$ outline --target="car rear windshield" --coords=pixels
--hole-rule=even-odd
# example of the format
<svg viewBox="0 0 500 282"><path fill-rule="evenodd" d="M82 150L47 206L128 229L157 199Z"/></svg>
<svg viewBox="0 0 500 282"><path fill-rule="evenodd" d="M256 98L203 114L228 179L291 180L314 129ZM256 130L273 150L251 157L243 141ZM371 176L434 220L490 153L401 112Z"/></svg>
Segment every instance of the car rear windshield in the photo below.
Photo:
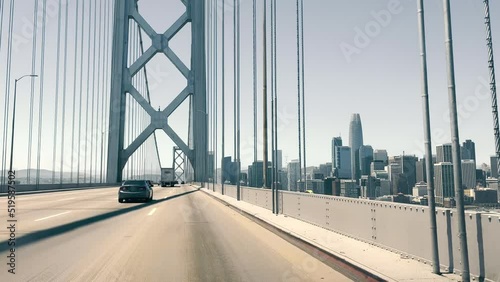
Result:
<svg viewBox="0 0 500 282"><path fill-rule="evenodd" d="M144 185L145 183L145 181L139 180L127 180L129 181L125 181L124 180L123 185Z"/></svg>

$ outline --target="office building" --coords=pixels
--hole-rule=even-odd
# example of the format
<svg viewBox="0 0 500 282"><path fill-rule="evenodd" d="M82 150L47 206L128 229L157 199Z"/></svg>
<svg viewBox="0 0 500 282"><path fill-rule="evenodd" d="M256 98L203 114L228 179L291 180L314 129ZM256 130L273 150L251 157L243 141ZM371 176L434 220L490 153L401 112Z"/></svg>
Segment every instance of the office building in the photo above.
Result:
<svg viewBox="0 0 500 282"><path fill-rule="evenodd" d="M361 197L367 199L374 199L376 198L378 193L376 192L380 191L380 179L378 179L374 177L366 175L362 175L360 182L360 187Z"/></svg>
<svg viewBox="0 0 500 282"><path fill-rule="evenodd" d="M374 162L378 161L382 161L384 164L384 166L387 166L388 164L388 154L386 150L376 149L378 150L374 150L373 156L373 160Z"/></svg>
<svg viewBox="0 0 500 282"><path fill-rule="evenodd" d="M349 145L351 148L351 175L353 180L359 180L361 175L360 171L359 156L359 150L363 144L363 137L361 120L360 115L356 113L357 114L352 114L349 129Z"/></svg>
<svg viewBox="0 0 500 282"><path fill-rule="evenodd" d="M418 160L415 165L416 166L415 171L416 169L416 182L427 182L426 165L426 163L425 158L421 158L423 159Z"/></svg>
<svg viewBox="0 0 500 282"><path fill-rule="evenodd" d="M343 179L340 181L341 195L339 196L346 197L355 198L359 198L360 194L360 188L356 182L355 180L349 180Z"/></svg>
<svg viewBox="0 0 500 282"><path fill-rule="evenodd" d="M255 187L259 188L263 187L264 182L263 181L263 161L256 161L252 163L251 167L249 167L249 186L251 187Z"/></svg>
<svg viewBox="0 0 500 282"><path fill-rule="evenodd" d="M351 148L348 146L340 146L339 149L338 154L339 158L338 165L336 168L336 176L341 179L350 179L352 178L351 169Z"/></svg>
<svg viewBox="0 0 500 282"><path fill-rule="evenodd" d="M291 191L297 192L299 191L298 182L301 178L300 175L300 164L298 160L292 160L292 161L288 163L287 172L288 170L288 190Z"/></svg>
<svg viewBox="0 0 500 282"><path fill-rule="evenodd" d="M327 195L340 196L340 179L336 178L329 177L324 180L324 190L326 191L323 193Z"/></svg>
<svg viewBox="0 0 500 282"><path fill-rule="evenodd" d="M390 163L387 168L388 168L388 173L389 179L391 182L392 194L395 195L399 193L400 191L399 187L401 186L402 182L404 182L404 179L401 179L403 175L402 172L402 168L400 164L395 162L394 163Z"/></svg>
<svg viewBox="0 0 500 282"><path fill-rule="evenodd" d="M453 166L451 162L442 162L434 165L435 175L435 193L436 203L443 204L446 198L454 198L455 196L454 184L453 173Z"/></svg>
<svg viewBox="0 0 500 282"><path fill-rule="evenodd" d="M372 146L368 145L362 145L359 150L359 156L360 170L361 176L366 175L370 175L371 173L371 164L373 161L373 154L374 152Z"/></svg>
<svg viewBox="0 0 500 282"><path fill-rule="evenodd" d="M452 163L453 162L452 157L452 144L449 143L447 144L438 145L436 148L437 156L437 160L436 158L437 163L448 162Z"/></svg>
<svg viewBox="0 0 500 282"><path fill-rule="evenodd" d="M370 171L372 175L377 171L384 171L385 167L385 165L383 161L377 160L378 161L373 161L370 166Z"/></svg>
<svg viewBox="0 0 500 282"><path fill-rule="evenodd" d="M490 159L491 174L490 176L494 178L498 178L498 168L497 157L495 156L491 156Z"/></svg>
<svg viewBox="0 0 500 282"><path fill-rule="evenodd" d="M334 173L335 168L337 168L338 167L340 163L339 148L340 147L342 146L342 138L340 137L334 137L332 140L331 148L332 158L332 173Z"/></svg>
<svg viewBox="0 0 500 282"><path fill-rule="evenodd" d="M320 164L319 169L318 167L317 173L320 173L324 175L324 177L329 177L331 176L332 168L332 163L328 163L324 164Z"/></svg>
<svg viewBox="0 0 500 282"><path fill-rule="evenodd" d="M475 143L471 140L465 140L462 145L461 147L462 149L462 159L465 160L474 160L474 162L476 162L475 145Z"/></svg>
<svg viewBox="0 0 500 282"><path fill-rule="evenodd" d="M222 173L222 179L225 183L228 182L231 184L235 185L237 181L237 172L238 168L236 162L232 162L232 160L231 156L227 156L229 157L224 157L222 161L224 165Z"/></svg>
<svg viewBox="0 0 500 282"><path fill-rule="evenodd" d="M462 184L464 187L464 189L471 189L476 188L476 165L473 159L466 159L468 160L463 160L461 161L462 171Z"/></svg>
<svg viewBox="0 0 500 282"><path fill-rule="evenodd" d="M413 189L413 191L412 195L415 197L422 197L427 195L428 190L427 183L423 182L418 182Z"/></svg>
<svg viewBox="0 0 500 282"><path fill-rule="evenodd" d="M288 172L286 171L280 171L278 172L279 178L279 189L282 190L288 190Z"/></svg>
<svg viewBox="0 0 500 282"><path fill-rule="evenodd" d="M390 180L386 179L380 179L380 189L378 193L377 192L377 197L392 195L392 189Z"/></svg>
<svg viewBox="0 0 500 282"><path fill-rule="evenodd" d="M485 188L483 189L476 189L474 192L474 203L477 204L493 204L498 203L498 190L489 188Z"/></svg>

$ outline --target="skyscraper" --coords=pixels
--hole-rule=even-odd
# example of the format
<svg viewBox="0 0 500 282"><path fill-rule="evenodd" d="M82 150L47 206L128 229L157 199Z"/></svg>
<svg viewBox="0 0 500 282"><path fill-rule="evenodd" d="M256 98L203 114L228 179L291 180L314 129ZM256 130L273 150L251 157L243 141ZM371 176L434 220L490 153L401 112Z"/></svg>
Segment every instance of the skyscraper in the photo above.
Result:
<svg viewBox="0 0 500 282"><path fill-rule="evenodd" d="M351 148L351 168L352 180L356 180L360 179L359 160L359 150L362 145L363 147L363 140L362 127L360 115L356 113L357 114L352 114L349 129L349 145Z"/></svg>
<svg viewBox="0 0 500 282"><path fill-rule="evenodd" d="M422 182L427 182L426 167L425 158L423 158L416 162L416 181L417 183Z"/></svg>
<svg viewBox="0 0 500 282"><path fill-rule="evenodd" d="M384 166L388 165L388 154L386 150L376 149L378 150L374 150L373 155L373 161L382 161L384 165Z"/></svg>
<svg viewBox="0 0 500 282"><path fill-rule="evenodd" d="M444 204L444 198L454 198L455 194L454 187L453 170L453 166L451 162L441 162L434 165L435 173L435 187L436 203Z"/></svg>
<svg viewBox="0 0 500 282"><path fill-rule="evenodd" d="M297 181L300 180L300 164L298 160L292 160L292 161L288 163L288 190L297 192L299 189Z"/></svg>
<svg viewBox="0 0 500 282"><path fill-rule="evenodd" d="M351 148L348 146L340 146L338 152L338 166L336 169L337 172L336 176L341 179L351 179L352 177L352 170L351 166L352 162L351 157L352 156L351 152Z"/></svg>
<svg viewBox="0 0 500 282"><path fill-rule="evenodd" d="M446 144L439 145L436 147L437 157L437 163L446 162L448 162L452 163L452 147L451 143Z"/></svg>
<svg viewBox="0 0 500 282"><path fill-rule="evenodd" d="M495 156L491 156L490 158L491 176L491 177L496 178L498 178L498 172L497 157Z"/></svg>
<svg viewBox="0 0 500 282"><path fill-rule="evenodd" d="M360 168L361 175L370 175L371 173L371 164L373 161L373 150L372 146L368 145L364 145L360 147L359 152L359 163L360 165L359 170Z"/></svg>
<svg viewBox="0 0 500 282"><path fill-rule="evenodd" d="M462 182L464 187L468 189L472 189L476 187L476 166L474 160L470 159L466 160L462 160L461 162L462 170Z"/></svg>
<svg viewBox="0 0 500 282"><path fill-rule="evenodd" d="M462 155L462 159L470 159L475 161L473 162L476 162L475 147L475 143L471 140L465 140L462 145L463 151Z"/></svg>
<svg viewBox="0 0 500 282"><path fill-rule="evenodd" d="M332 140L332 146L331 150L332 156L332 171L333 175L336 175L337 174L335 170L339 165L340 162L339 157L339 147L342 146L342 138L340 137L334 137Z"/></svg>

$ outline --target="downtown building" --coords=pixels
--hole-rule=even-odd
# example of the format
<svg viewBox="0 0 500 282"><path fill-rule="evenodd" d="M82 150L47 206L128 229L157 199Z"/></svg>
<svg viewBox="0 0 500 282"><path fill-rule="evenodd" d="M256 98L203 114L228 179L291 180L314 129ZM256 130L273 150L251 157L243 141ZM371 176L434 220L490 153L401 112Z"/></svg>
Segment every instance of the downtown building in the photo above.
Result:
<svg viewBox="0 0 500 282"><path fill-rule="evenodd" d="M435 177L435 195L436 203L443 205L446 198L455 198L454 181L453 166L451 162L441 162L434 165Z"/></svg>
<svg viewBox="0 0 500 282"><path fill-rule="evenodd" d="M363 140L362 125L360 115L356 113L357 114L352 114L349 127L349 145L351 149L351 175L352 179L357 181L361 178L360 164L359 159L360 161L360 156L359 151L363 144Z"/></svg>

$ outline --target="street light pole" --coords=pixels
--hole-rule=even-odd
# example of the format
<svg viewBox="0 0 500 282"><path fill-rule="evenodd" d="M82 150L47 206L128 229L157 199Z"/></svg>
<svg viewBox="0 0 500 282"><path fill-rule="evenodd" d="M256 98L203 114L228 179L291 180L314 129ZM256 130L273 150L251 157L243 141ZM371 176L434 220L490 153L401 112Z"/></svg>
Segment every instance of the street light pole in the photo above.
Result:
<svg viewBox="0 0 500 282"><path fill-rule="evenodd" d="M17 88L17 82L24 78L25 77L37 77L37 75L31 74L29 75L24 75L17 79L15 79L14 93L13 106L13 110L12 127L11 142L10 167L9 172L13 172L13 152L14 146L15 126L15 120L16 108Z"/></svg>

